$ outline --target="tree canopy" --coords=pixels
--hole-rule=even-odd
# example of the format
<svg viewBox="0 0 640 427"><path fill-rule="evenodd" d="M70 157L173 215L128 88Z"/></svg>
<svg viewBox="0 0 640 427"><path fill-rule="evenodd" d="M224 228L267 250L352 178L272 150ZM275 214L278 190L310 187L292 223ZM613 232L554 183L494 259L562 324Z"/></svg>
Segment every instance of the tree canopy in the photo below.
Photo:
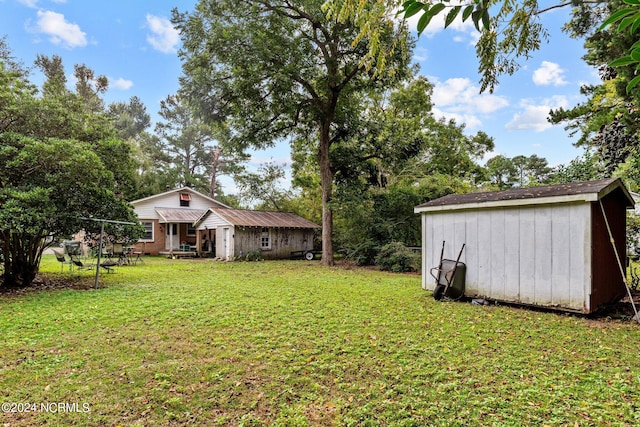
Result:
<svg viewBox="0 0 640 427"><path fill-rule="evenodd" d="M43 250L57 239L67 237L83 229L91 230L94 225L85 223L83 217L95 217L135 221L135 216L129 204L116 194L120 185L125 185L132 172L128 145L113 137L114 133L105 117L93 110L97 99L88 97L91 108L87 109L86 97L61 89L58 85L63 75L61 61L41 57L39 61L49 67L42 97L37 96L36 87L28 82L28 73L0 57L0 154L0 238L4 260L4 286L29 286L35 277Z"/></svg>

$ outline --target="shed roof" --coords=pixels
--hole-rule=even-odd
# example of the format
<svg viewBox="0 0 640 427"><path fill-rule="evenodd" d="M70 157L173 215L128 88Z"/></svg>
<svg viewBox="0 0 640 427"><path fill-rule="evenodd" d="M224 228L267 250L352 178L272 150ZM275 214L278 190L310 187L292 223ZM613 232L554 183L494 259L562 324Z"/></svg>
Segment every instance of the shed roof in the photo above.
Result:
<svg viewBox="0 0 640 427"><path fill-rule="evenodd" d="M236 226L284 228L322 228L314 223L293 213L283 212L259 211L232 209L218 209L210 208L197 222L202 221L209 212L214 213L230 224Z"/></svg>
<svg viewBox="0 0 640 427"><path fill-rule="evenodd" d="M156 208L155 210L159 217L161 223L188 223L193 224L207 212L207 210L196 209L176 208Z"/></svg>
<svg viewBox="0 0 640 427"><path fill-rule="evenodd" d="M451 194L420 205L415 208L416 213L435 211L470 209L513 206L578 202L590 202L597 201L615 190L621 191L624 196L626 207L630 208L634 207L634 201L627 189L619 178L608 178L599 180L562 184L513 189L502 191L483 192L464 194Z"/></svg>

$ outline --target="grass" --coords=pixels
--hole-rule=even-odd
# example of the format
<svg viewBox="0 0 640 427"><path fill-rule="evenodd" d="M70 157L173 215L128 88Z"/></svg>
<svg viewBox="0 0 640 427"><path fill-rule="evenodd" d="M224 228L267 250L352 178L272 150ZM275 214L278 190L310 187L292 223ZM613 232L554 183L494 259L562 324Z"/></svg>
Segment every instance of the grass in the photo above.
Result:
<svg viewBox="0 0 640 427"><path fill-rule="evenodd" d="M36 403L35 412L4 412L0 425L22 426L45 425L139 426L199 425L290 426L324 425L369 426L541 425L613 426L640 425L640 328L634 323L525 310L506 306L483 307L459 302L436 302L420 286L420 276L383 273L372 270L322 267L316 262L221 263L208 260L171 260L147 257L145 264L121 267L115 274L101 275L102 287L96 290L60 290L0 296L0 378L2 402ZM44 259L42 267L53 278L61 273L54 257ZM43 411L39 403L68 404L60 410ZM77 281L93 285L93 274L85 271Z"/></svg>

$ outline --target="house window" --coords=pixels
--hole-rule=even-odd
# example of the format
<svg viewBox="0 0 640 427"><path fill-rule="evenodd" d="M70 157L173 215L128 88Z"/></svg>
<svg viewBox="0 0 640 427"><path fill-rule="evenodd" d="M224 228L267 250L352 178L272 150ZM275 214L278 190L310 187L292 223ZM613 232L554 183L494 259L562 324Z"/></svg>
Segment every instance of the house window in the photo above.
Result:
<svg viewBox="0 0 640 427"><path fill-rule="evenodd" d="M264 227L266 228L262 228L261 235L261 248L264 249L270 249L271 247L270 231L269 228Z"/></svg>
<svg viewBox="0 0 640 427"><path fill-rule="evenodd" d="M153 241L154 239L153 233L154 227L153 225L154 223L150 221L141 221L141 224L144 228L145 232L141 239L139 240L144 241Z"/></svg>
<svg viewBox="0 0 640 427"><path fill-rule="evenodd" d="M191 195L188 193L180 193L180 206L183 207L189 207L189 206L191 199Z"/></svg>
<svg viewBox="0 0 640 427"><path fill-rule="evenodd" d="M187 236L196 236L196 228L192 225L194 224L187 224L187 233L186 231Z"/></svg>

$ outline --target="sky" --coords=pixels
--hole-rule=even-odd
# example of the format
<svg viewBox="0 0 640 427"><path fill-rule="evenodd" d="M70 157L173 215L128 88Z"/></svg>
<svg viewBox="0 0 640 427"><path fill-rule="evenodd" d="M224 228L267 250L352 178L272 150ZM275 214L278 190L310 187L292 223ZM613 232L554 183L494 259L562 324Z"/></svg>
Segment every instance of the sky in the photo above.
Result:
<svg viewBox="0 0 640 427"><path fill-rule="evenodd" d="M547 159L550 165L566 164L584 151L573 146L575 141L561 125L552 126L546 119L550 109L560 107L569 108L585 100L579 93L580 85L599 83L596 70L586 65L581 59L585 52L582 41L569 39L560 29L568 19L568 10L558 9L542 15L542 21L550 34L550 40L528 60L521 62L521 68L513 76L502 76L494 93L479 93L478 65L474 44L478 34L470 20L466 23L456 22L446 29L436 21L418 38L413 60L420 66L420 74L427 76L435 86L432 98L435 116L455 119L460 124L464 123L468 134L483 131L495 139L495 151L488 156L501 154L509 157L534 154ZM99 75L107 75L110 85L104 97L107 103L129 100L133 96L140 97L153 121L157 120L160 101L178 90L182 64L177 55L180 44L179 34L170 24L171 10L176 7L183 12L193 10L197 0L156 0L150 1L112 0L108 2L93 0L0 0L0 37L4 36L15 57L30 67L38 54L61 56L70 82L74 64L85 64ZM253 165L267 161L290 162L287 144L270 151L254 153ZM36 69L30 79L37 84L42 83L42 77ZM409 26L415 28L416 19L412 19Z"/></svg>

